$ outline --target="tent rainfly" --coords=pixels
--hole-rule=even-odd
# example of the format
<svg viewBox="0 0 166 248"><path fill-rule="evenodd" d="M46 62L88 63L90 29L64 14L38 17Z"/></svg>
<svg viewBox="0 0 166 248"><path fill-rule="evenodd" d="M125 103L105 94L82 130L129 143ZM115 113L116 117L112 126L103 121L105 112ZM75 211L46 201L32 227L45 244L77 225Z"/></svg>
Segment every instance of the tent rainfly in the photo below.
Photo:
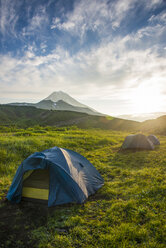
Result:
<svg viewBox="0 0 166 248"><path fill-rule="evenodd" d="M137 134L135 135L130 135L126 137L123 143L121 148L122 150L129 149L151 150L154 150L154 146L153 144L145 135L141 134Z"/></svg>
<svg viewBox="0 0 166 248"><path fill-rule="evenodd" d="M149 135L148 138L153 144L154 145L160 145L160 141L158 139L155 135Z"/></svg>
<svg viewBox="0 0 166 248"><path fill-rule="evenodd" d="M19 167L17 171L7 195L7 199L12 202L19 203L23 197L27 199L33 199L44 200L48 201L48 207L72 202L81 203L87 199L89 195L93 194L104 184L104 180L99 173L95 168L86 158L75 152L71 150L54 147L45 151L41 152L37 152L31 155L26 159L22 163Z"/></svg>

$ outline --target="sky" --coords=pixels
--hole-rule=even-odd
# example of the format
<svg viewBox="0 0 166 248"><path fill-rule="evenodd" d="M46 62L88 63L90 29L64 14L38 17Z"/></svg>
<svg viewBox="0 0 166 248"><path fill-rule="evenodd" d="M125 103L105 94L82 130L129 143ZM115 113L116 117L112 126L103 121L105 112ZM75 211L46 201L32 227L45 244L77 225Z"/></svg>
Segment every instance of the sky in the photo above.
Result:
<svg viewBox="0 0 166 248"><path fill-rule="evenodd" d="M37 102L46 97L54 91L64 91L81 102L103 113L113 115L166 111L166 0L43 0L11 0L0 0L0 103L16 102Z"/></svg>

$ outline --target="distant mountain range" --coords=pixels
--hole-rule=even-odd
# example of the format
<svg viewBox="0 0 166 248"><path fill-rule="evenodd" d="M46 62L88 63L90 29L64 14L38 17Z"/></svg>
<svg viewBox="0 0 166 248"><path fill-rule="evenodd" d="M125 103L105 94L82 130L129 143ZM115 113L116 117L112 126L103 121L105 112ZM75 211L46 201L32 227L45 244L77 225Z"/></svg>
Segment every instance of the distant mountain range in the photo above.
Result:
<svg viewBox="0 0 166 248"><path fill-rule="evenodd" d="M111 130L126 131L132 133L143 132L157 134L166 135L166 115L158 118L154 120L150 120L142 122L139 122L106 116L89 115L89 114L73 111L67 111L47 110L38 108L31 106L20 106L4 105L0 105L0 126L16 126L22 128L31 127L35 125L46 126L55 126L59 127L64 126L69 126L73 125L77 126L81 128L97 128Z"/></svg>
<svg viewBox="0 0 166 248"><path fill-rule="evenodd" d="M71 111L89 114L90 115L99 115L99 116L104 115L91 108L79 102L64 92L60 91L56 92L54 92L44 99L37 103L25 103L27 102L20 103L14 102L16 103L10 103L7 105L22 106L31 106L42 109L49 110L56 110L67 111Z"/></svg>
<svg viewBox="0 0 166 248"><path fill-rule="evenodd" d="M19 106L30 107L34 107L40 109L47 110L68 111L82 113L95 116L105 116L104 114L100 113L86 105L83 104L79 102L66 93L62 91L56 91L58 92L54 92L44 99L40 101L37 103L29 103L25 102L19 103L18 102L6 104L9 105ZM116 116L116 118L121 119L126 119L124 120L143 122L147 120L150 120L158 118L158 117L166 115L166 112L156 112L152 113L133 114L129 115L122 115Z"/></svg>
<svg viewBox="0 0 166 248"><path fill-rule="evenodd" d="M166 112L156 112L152 113L147 113L133 114L119 115L116 117L124 119L137 121L142 122L148 120L156 119L157 118L161 116L166 115Z"/></svg>

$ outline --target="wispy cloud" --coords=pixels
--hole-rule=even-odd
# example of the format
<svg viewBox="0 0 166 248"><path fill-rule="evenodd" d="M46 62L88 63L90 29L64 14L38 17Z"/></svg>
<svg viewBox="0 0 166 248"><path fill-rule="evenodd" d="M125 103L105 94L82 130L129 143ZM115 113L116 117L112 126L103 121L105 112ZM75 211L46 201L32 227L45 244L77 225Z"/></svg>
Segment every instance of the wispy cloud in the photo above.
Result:
<svg viewBox="0 0 166 248"><path fill-rule="evenodd" d="M74 7L74 8L72 12L68 12L62 20L59 18L53 18L52 22L51 29L55 29L56 27L58 29L67 31L75 35L82 37L84 36L87 30L96 31L100 32L105 30L109 28L113 28L117 25L117 27L120 23L120 19L123 19L124 12L126 11L129 4L125 5L126 4L120 4L122 1L118 1L110 3L109 4L107 0L102 1L94 0L95 1L86 0L76 1ZM115 18L116 20L117 24L115 24ZM127 3L127 1L123 1L123 2ZM119 16L119 12L120 10L120 14Z"/></svg>
<svg viewBox="0 0 166 248"><path fill-rule="evenodd" d="M151 9L152 9L161 4L165 1L163 0L145 0L147 1L143 0L142 1L145 5L146 8Z"/></svg>
<svg viewBox="0 0 166 248"><path fill-rule="evenodd" d="M32 34L34 34L36 31L37 33L41 32L41 28L42 30L48 23L48 15L46 10L46 6L39 5L34 11L34 12L33 16L28 19L28 23L26 27L23 28L22 35L24 36Z"/></svg>
<svg viewBox="0 0 166 248"><path fill-rule="evenodd" d="M1 0L0 5L0 25L1 33L4 35L8 34L13 35L16 37L17 35L17 31L16 33L15 27L17 23L19 17L17 11L17 6L19 9L19 2L12 1L8 0Z"/></svg>
<svg viewBox="0 0 166 248"><path fill-rule="evenodd" d="M144 8L151 9L158 5L163 1L159 0L146 0L148 1L140 0L138 4L138 0L125 0L109 1L105 0L101 1L96 0L90 1L92 0L82 0L80 1L76 1L74 7L73 11L66 13L65 18L61 19L57 17L53 18L51 26L51 29L57 29L67 31L76 35L80 36L82 38L85 34L87 30L96 31L100 33L108 32L111 37L111 32L119 27L125 18L130 18L130 10L132 14L136 11L136 5L142 5Z"/></svg>
<svg viewBox="0 0 166 248"><path fill-rule="evenodd" d="M152 15L149 19L148 21L153 24L158 23L162 24L166 24L166 12L164 11L163 10L160 14L156 15Z"/></svg>

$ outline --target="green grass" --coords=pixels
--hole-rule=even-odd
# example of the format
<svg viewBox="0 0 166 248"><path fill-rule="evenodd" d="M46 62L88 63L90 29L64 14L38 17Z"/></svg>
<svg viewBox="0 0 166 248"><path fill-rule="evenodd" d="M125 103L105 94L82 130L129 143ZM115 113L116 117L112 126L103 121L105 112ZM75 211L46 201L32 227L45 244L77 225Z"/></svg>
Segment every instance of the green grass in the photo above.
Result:
<svg viewBox="0 0 166 248"><path fill-rule="evenodd" d="M2 220L0 216L0 231L12 222L6 233L4 231L0 247L36 247L45 248L58 247L60 248L65 247L70 248L74 247L117 248L162 248L166 247L166 227L165 223L166 207L166 186L165 182L166 148L166 136L158 136L162 144L153 151L127 152L120 153L119 149L125 137L128 133L123 132L95 129L83 130L76 127L67 128L45 127L37 127L25 129L7 128L1 128L0 139L0 194L1 200L0 207ZM34 152L43 150L55 146L74 150L85 156L99 171L105 180L105 184L96 194L92 196L82 205L72 204L52 208L48 210L43 207L26 203L18 205L9 205L3 201L17 168L21 161ZM7 220L2 219L7 215L9 214Z"/></svg>

